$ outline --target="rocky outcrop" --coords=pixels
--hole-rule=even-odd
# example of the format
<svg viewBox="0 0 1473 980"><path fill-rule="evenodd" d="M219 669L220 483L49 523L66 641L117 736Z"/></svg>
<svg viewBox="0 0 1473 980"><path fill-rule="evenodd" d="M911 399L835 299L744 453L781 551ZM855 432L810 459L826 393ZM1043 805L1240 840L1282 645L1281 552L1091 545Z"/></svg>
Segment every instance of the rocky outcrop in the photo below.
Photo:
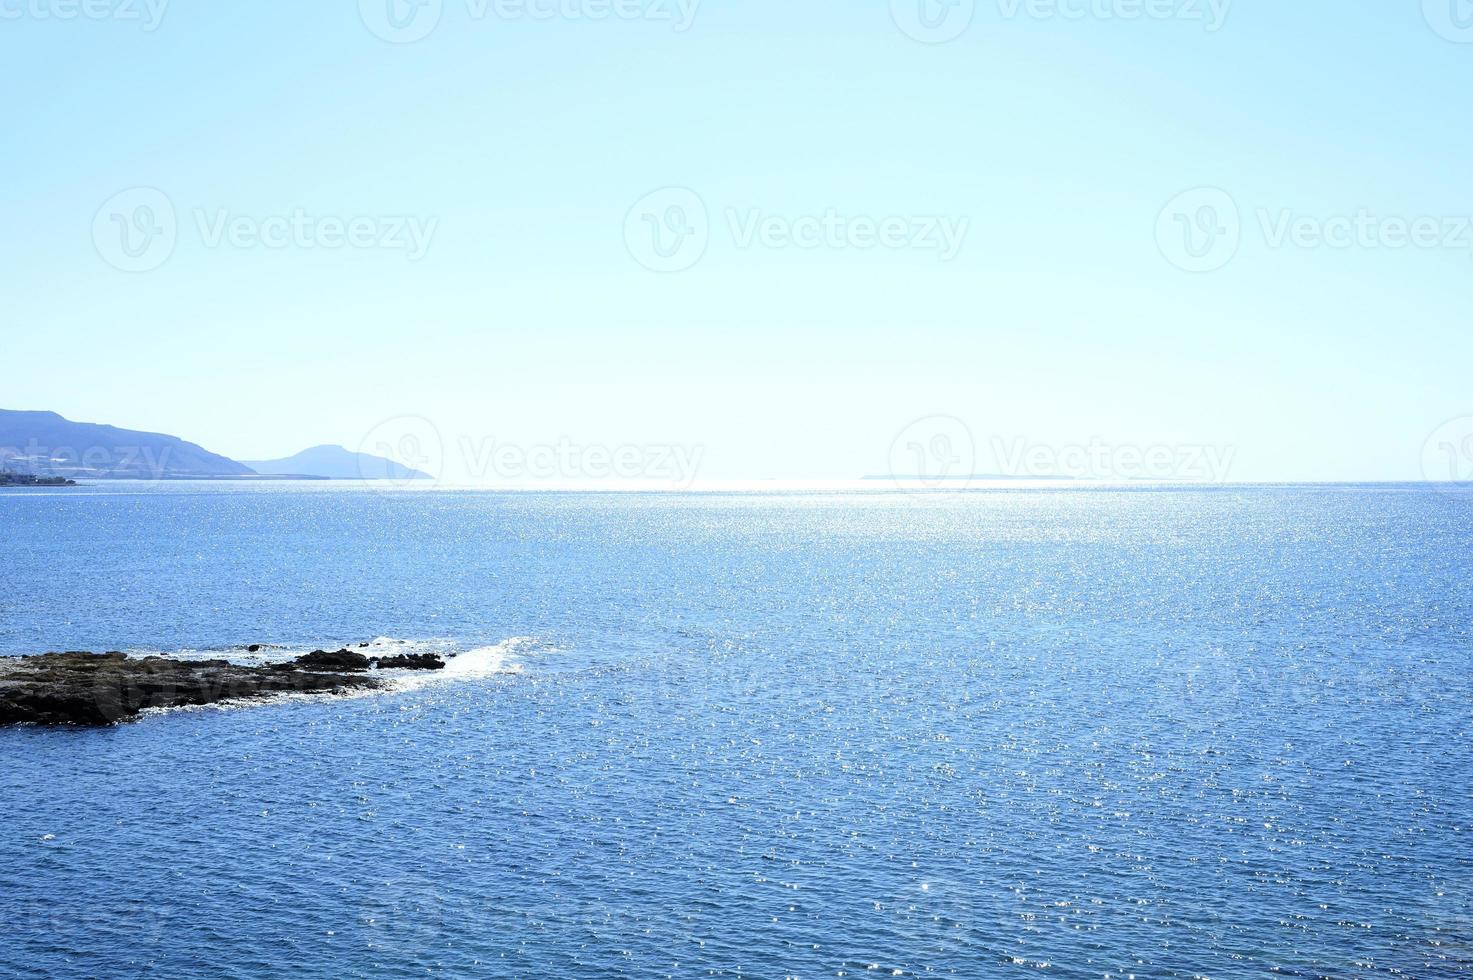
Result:
<svg viewBox="0 0 1473 980"><path fill-rule="evenodd" d="M222 660L184 661L161 657L130 658L121 653L98 654L75 652L47 654L23 658L0 658L0 725L24 724L101 726L131 719L144 709L189 706L262 698L288 693L332 693L379 687L383 682L367 674L367 658L361 668L330 669L312 653L295 663L251 668Z"/></svg>
<svg viewBox="0 0 1473 980"><path fill-rule="evenodd" d="M263 698L286 693L340 693L348 690L378 688L386 682L372 673L376 670L443 670L447 664L435 654L408 654L374 658L346 648L333 651L316 650L291 661L251 667L224 660L180 660L158 656L131 658L122 653L67 652L17 658L0 657L0 726L29 723L47 725L106 725L131 719L144 709L190 706ZM251 644L245 650L254 654L266 648L266 644Z"/></svg>
<svg viewBox="0 0 1473 980"><path fill-rule="evenodd" d="M75 481L61 477L47 477L37 476L25 473L16 473L0 470L0 487L20 486L25 487L65 487L76 486Z"/></svg>
<svg viewBox="0 0 1473 980"><path fill-rule="evenodd" d="M276 669L328 672L341 672L358 673L368 671L373 663L367 656L343 648L335 652L319 650L297 658L292 664L276 665Z"/></svg>
<svg viewBox="0 0 1473 980"><path fill-rule="evenodd" d="M297 658L292 662L273 665L272 669L285 671L298 670L325 672L360 673L375 669L442 670L447 665L440 657L433 654L409 654L371 658L364 654L344 648L333 652L317 650Z"/></svg>
<svg viewBox="0 0 1473 980"><path fill-rule="evenodd" d="M437 670L444 670L447 664L439 657L428 653L415 655L411 654L377 658L374 665L380 669Z"/></svg>

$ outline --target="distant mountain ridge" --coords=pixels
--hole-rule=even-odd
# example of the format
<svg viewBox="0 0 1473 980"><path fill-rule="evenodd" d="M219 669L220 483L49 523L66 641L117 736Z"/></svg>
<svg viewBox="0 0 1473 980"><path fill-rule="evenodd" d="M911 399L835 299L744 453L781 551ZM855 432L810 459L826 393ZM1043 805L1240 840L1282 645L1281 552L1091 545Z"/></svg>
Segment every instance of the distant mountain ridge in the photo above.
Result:
<svg viewBox="0 0 1473 980"><path fill-rule="evenodd" d="M433 476L377 456L352 452L339 445L322 445L307 449L293 456L276 460L246 462L255 472L264 476L299 476L332 479L369 480L434 480Z"/></svg>
<svg viewBox="0 0 1473 980"><path fill-rule="evenodd" d="M171 435L118 428L110 425L74 422L50 411L17 411L0 409L0 469L40 477L135 479L207 479L250 478L256 476L250 467Z"/></svg>
<svg viewBox="0 0 1473 980"><path fill-rule="evenodd" d="M52 411L21 411L0 409L0 471L27 477L160 480L181 479L257 479L434 480L431 475L376 456L352 452L338 445L320 445L284 459L249 463L237 461L171 435L118 428L108 425L71 421Z"/></svg>

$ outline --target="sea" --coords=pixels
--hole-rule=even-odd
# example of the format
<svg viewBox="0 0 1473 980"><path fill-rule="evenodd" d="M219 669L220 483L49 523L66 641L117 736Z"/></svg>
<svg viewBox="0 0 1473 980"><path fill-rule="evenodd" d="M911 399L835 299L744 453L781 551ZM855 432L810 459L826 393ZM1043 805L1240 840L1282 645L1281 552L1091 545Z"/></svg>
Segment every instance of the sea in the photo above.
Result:
<svg viewBox="0 0 1473 980"><path fill-rule="evenodd" d="M0 655L70 649L267 660L345 644L445 654L451 668L371 693L161 712L113 728L0 730L0 977L742 977L1447 977L1473 975L1473 491L1426 485L999 488L936 492L526 493L353 484L116 484L0 491Z"/></svg>

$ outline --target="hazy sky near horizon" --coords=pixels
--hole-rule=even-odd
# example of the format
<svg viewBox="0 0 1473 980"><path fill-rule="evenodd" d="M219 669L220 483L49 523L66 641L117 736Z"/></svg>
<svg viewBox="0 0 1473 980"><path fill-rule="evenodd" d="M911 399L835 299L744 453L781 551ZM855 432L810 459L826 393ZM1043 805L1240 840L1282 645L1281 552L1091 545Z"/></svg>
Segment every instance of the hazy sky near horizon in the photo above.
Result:
<svg viewBox="0 0 1473 980"><path fill-rule="evenodd" d="M959 465L987 472L1156 449L1226 452L1233 480L1419 479L1438 444L1461 445L1473 413L1473 188L1466 89L1473 72L1473 20L1457 20L1459 0L1393 3L1160 0L959 1L599 0L343 0L227 4L182 0L0 0L0 74L6 85L0 183L4 203L3 406L176 434L241 459L276 457L326 441L361 449L406 416L432 425L450 478L496 478L490 447L699 447L704 479L843 479L895 470L910 449L944 436Z"/></svg>

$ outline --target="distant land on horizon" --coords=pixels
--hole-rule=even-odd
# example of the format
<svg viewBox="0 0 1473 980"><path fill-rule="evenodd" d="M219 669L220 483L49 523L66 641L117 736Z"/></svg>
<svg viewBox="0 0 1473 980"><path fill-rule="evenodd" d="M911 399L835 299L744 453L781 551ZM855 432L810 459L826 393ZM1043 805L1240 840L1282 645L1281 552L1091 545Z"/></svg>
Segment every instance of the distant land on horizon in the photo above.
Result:
<svg viewBox="0 0 1473 980"><path fill-rule="evenodd" d="M897 474L885 475L875 474L865 475L861 479L868 482L879 481L922 482L999 482L1016 481L1020 482L1039 481L1075 481L1076 477L1069 475L1018 475L987 473L971 473L965 474L930 476L919 474Z"/></svg>
<svg viewBox="0 0 1473 980"><path fill-rule="evenodd" d="M266 461L246 461L246 465L262 476L288 476L362 480L434 480L432 476L383 458L367 454L352 452L339 445L322 445L307 449L291 457Z"/></svg>
<svg viewBox="0 0 1473 980"><path fill-rule="evenodd" d="M118 428L110 425L74 422L50 411L16 411L0 409L0 469L38 477L121 479L209 479L256 478L256 474L247 466L171 435Z"/></svg>
<svg viewBox="0 0 1473 980"><path fill-rule="evenodd" d="M0 409L0 470L36 478L155 480L250 480L277 479L430 480L434 477L378 457L350 452L339 446L318 446L286 459L251 464L237 461L171 435L72 421L52 411L21 411Z"/></svg>

